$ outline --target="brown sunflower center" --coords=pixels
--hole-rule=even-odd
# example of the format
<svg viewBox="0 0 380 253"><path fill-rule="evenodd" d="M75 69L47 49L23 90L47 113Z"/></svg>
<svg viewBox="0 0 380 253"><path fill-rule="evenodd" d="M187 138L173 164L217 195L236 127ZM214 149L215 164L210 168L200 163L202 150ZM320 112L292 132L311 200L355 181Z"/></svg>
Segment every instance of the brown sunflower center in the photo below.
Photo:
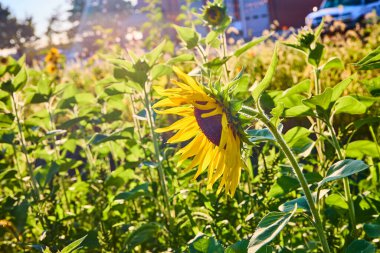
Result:
<svg viewBox="0 0 380 253"><path fill-rule="evenodd" d="M202 118L202 114L207 113L212 111L214 109L208 110L202 110L195 108L194 110L194 114L198 124L204 134L213 144L218 145L219 145L221 137L222 129L222 115L220 114L204 118Z"/></svg>

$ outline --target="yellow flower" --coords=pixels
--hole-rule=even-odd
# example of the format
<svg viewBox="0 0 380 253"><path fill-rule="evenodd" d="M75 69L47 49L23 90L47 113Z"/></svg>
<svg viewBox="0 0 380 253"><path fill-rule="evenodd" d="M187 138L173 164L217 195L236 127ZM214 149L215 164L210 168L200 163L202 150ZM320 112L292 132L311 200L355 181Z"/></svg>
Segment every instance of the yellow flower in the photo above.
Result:
<svg viewBox="0 0 380 253"><path fill-rule="evenodd" d="M57 62L60 56L59 50L56 48L54 47L50 49L50 50L45 57L45 61L46 63L53 62Z"/></svg>
<svg viewBox="0 0 380 253"><path fill-rule="evenodd" d="M51 63L49 63L48 65L47 63L46 70L47 72L51 74L55 74L57 71L57 66L55 64Z"/></svg>
<svg viewBox="0 0 380 253"><path fill-rule="evenodd" d="M190 142L178 151L180 155L179 166L188 158L193 158L190 164L186 169L186 171L198 166L194 179L207 169L208 174L207 185L208 189L212 188L213 184L221 177L218 193L225 187L226 192L233 196L240 179L241 169L243 164L241 160L241 142L239 134L234 125L229 120L228 109L211 96L206 93L202 86L189 76L174 67L174 71L183 82L172 81L178 87L169 89L156 89L159 94L166 97L158 102L153 106L158 114L174 114L184 117L167 127L157 129L156 132L160 133L170 131L177 131L168 141L168 143ZM158 111L157 108L168 107Z"/></svg>

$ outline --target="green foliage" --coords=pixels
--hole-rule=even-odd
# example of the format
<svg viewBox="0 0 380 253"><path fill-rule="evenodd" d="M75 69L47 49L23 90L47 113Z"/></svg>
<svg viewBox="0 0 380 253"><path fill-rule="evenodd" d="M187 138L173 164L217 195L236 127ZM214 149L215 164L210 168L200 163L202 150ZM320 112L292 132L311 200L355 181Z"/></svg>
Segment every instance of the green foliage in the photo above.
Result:
<svg viewBox="0 0 380 253"><path fill-rule="evenodd" d="M163 24L158 0L147 4L151 23L156 23L145 43L149 50L105 51L95 54L96 62L80 61L81 66L64 66L59 76L50 75L36 67L27 66L22 58L17 61L9 57L0 69L0 252L9 252L120 252L321 252L323 247L313 206L317 211L331 252L374 252L379 248L380 174L380 139L378 63L379 25L367 27L350 34L323 35L323 23L314 31L307 29L287 40L269 34L242 44L226 45L226 34L230 18L221 16L222 22L204 34L192 28L205 22L204 17L186 10L181 20L186 21L182 26ZM160 94L171 90L174 66L180 68L199 82L210 96L215 96L223 106L230 106L228 118L236 125L236 134L241 135L241 147L244 166L237 191L233 197L206 188L206 175L194 180L195 170L184 171L191 161L179 161L176 152L183 145L165 143L171 136L155 134L154 128L168 125L176 119L152 109ZM173 27L183 47L163 39L164 29ZM223 12L222 0L216 3ZM289 148L287 153L280 142Z"/></svg>

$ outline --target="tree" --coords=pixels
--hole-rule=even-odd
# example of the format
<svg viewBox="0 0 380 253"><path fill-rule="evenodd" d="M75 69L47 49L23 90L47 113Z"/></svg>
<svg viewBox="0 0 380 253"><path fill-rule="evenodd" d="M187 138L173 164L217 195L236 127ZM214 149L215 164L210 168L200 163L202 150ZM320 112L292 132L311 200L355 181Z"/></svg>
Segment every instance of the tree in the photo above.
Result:
<svg viewBox="0 0 380 253"><path fill-rule="evenodd" d="M0 2L0 49L9 48L16 48L19 54L23 52L28 42L36 41L35 31L33 22L32 17L25 18L25 21L20 22L13 16L7 7L3 7Z"/></svg>

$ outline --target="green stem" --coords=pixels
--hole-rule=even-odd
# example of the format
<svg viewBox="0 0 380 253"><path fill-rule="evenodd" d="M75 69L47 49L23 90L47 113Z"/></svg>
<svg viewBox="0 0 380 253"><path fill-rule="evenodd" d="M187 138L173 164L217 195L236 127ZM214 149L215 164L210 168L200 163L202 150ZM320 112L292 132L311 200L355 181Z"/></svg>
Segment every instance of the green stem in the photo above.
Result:
<svg viewBox="0 0 380 253"><path fill-rule="evenodd" d="M319 69L314 67L314 75L315 91L315 95L318 95L322 93L321 89L320 78L320 71ZM316 145L316 147L321 164L323 164L324 160L324 144L322 140L318 137L317 136L317 141L318 145ZM316 132L321 133L323 133L324 130L322 125L323 123L321 119L317 118L316 121Z"/></svg>
<svg viewBox="0 0 380 253"><path fill-rule="evenodd" d="M351 223L352 229L351 234L355 234L356 224L355 211L354 204L350 190L349 181L347 177L343 178L343 184L345 195L346 200L348 204L349 210L349 215ZM337 139L335 131L330 122L328 122L327 125L328 128L332 137L332 140L339 160L345 160L344 156L341 151L340 145Z"/></svg>
<svg viewBox="0 0 380 253"><path fill-rule="evenodd" d="M321 219L317 210L310 190L308 184L296 159L295 156L278 130L274 124L269 120L265 114L258 112L260 113L256 114L258 119L262 121L268 128L271 132L277 141L282 151L288 159L300 183L314 219L315 227L325 253L329 253L330 251L329 247L323 228L322 224Z"/></svg>
<svg viewBox="0 0 380 253"><path fill-rule="evenodd" d="M67 194L67 190L64 184L63 180L59 174L59 171L58 173L58 177L59 183L63 191L66 206L69 211L71 211L70 208L70 206ZM49 118L50 122L51 130L56 130L56 126L54 120L54 115L51 106L51 102L50 100L47 104L47 109L49 114ZM58 146L57 148L56 142L57 140L55 135L54 134L53 141L53 147L55 152L56 160L56 161L60 160L60 156Z"/></svg>
<svg viewBox="0 0 380 253"><path fill-rule="evenodd" d="M21 144L22 152L24 154L28 170L29 175L31 179L31 183L33 191L33 195L38 202L40 198L39 192L36 180L34 176L33 170L27 153L26 143L25 142L22 130L21 122L18 113L16 100L14 94L15 93L11 93L11 98L13 106L14 114L16 118L18 128L19 136Z"/></svg>
<svg viewBox="0 0 380 253"><path fill-rule="evenodd" d="M170 228L171 226L171 218L170 205L166 186L164 170L163 169L160 156L160 149L158 144L158 140L155 131L155 127L152 110L151 104L149 99L149 95L146 89L146 84L144 87L144 93L145 107L147 114L149 125L151 135L153 140L155 153L156 160L158 164L158 171L159 179L163 194L165 206L166 211L169 225Z"/></svg>

